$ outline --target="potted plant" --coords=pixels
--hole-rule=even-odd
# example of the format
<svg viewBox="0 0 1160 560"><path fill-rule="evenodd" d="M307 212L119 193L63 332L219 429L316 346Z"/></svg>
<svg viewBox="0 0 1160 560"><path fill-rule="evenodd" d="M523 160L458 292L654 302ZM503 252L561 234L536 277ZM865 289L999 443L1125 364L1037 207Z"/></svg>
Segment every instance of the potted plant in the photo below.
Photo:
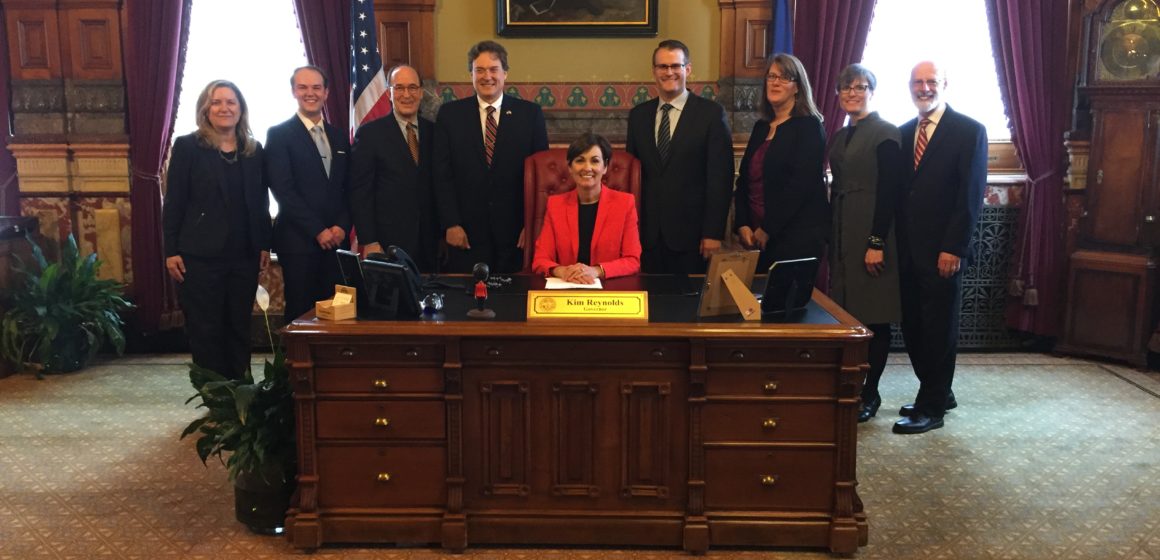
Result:
<svg viewBox="0 0 1160 560"><path fill-rule="evenodd" d="M204 465L212 455L225 465L230 479L235 485L235 510L237 519L255 532L269 534L280 532L294 487L296 467L296 448L294 406L288 370L283 352L273 342L268 316L269 294L259 285L257 301L264 314L274 359L265 361L261 380L248 369L242 379L228 379L218 373L191 363L189 367L191 384L198 392L185 402L198 401L197 408L206 408L205 415L191 422L181 434L181 438L197 433L196 449Z"/></svg>
<svg viewBox="0 0 1160 560"><path fill-rule="evenodd" d="M27 235L38 271L30 270L19 258L14 268L23 282L11 295L6 312L0 322L0 354L14 364L35 370L39 378L44 373L61 373L75 371L84 367L107 340L120 355L126 345L119 313L132 307L122 296L124 286L117 281L99 278L97 273L101 263L95 252L81 258L75 238L71 234L61 246L59 262L49 263L38 245Z"/></svg>

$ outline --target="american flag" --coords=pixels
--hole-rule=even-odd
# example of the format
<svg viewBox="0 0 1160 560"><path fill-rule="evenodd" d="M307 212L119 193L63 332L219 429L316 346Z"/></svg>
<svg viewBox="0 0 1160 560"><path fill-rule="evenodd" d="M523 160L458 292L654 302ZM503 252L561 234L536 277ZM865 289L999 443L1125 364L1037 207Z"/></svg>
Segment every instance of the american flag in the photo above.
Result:
<svg viewBox="0 0 1160 560"><path fill-rule="evenodd" d="M351 92L351 124L352 134L360 125L386 115L390 112L391 106L387 83L378 46L374 13L373 0L351 0L351 70L350 74Z"/></svg>

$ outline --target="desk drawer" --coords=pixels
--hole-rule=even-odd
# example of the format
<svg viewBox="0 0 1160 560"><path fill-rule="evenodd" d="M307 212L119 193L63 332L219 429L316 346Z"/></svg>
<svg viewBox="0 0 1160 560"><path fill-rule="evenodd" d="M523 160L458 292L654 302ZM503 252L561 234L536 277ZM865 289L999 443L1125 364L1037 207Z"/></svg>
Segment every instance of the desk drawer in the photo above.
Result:
<svg viewBox="0 0 1160 560"><path fill-rule="evenodd" d="M664 365L686 364L689 357L688 343L684 341L660 340L605 340L597 341L557 340L483 340L467 340L462 343L462 358L465 363L495 363L504 362L570 364L608 364L627 363L646 367L653 364Z"/></svg>
<svg viewBox="0 0 1160 560"><path fill-rule="evenodd" d="M831 442L835 440L835 405L827 403L793 403L778 402L769 404L731 403L710 403L705 405L703 412L704 440L708 442L722 441L745 442Z"/></svg>
<svg viewBox="0 0 1160 560"><path fill-rule="evenodd" d="M444 348L442 344L419 343L381 343L359 342L354 343L316 344L311 346L312 357L315 365L348 365L361 364L384 365L398 365L402 366L419 364L442 365L444 358Z"/></svg>
<svg viewBox="0 0 1160 560"><path fill-rule="evenodd" d="M364 447L335 447L319 446L317 460L319 480L318 499L319 507L443 507L446 503L446 455L444 447L412 447L390 446Z"/></svg>
<svg viewBox="0 0 1160 560"><path fill-rule="evenodd" d="M321 368L315 368L315 390L319 393L359 393L371 395L387 395L397 393L443 393L443 373L441 369L421 368L356 367L344 368Z"/></svg>
<svg viewBox="0 0 1160 560"><path fill-rule="evenodd" d="M442 401L394 401L380 400L372 401L320 400L316 402L317 437L321 439L370 439L374 440L445 439L445 408Z"/></svg>
<svg viewBox="0 0 1160 560"><path fill-rule="evenodd" d="M833 450L829 449L764 450L760 449L710 449L705 452L706 470L705 509L741 509L830 511L833 506L834 468Z"/></svg>
<svg viewBox="0 0 1160 560"><path fill-rule="evenodd" d="M833 369L813 368L791 369L774 365L764 367L738 368L720 366L716 367L711 366L706 377L706 395L711 396L764 396L768 397L787 396L802 396L835 397L837 376Z"/></svg>
<svg viewBox="0 0 1160 560"><path fill-rule="evenodd" d="M706 359L709 364L718 364L729 363L734 364L757 363L816 364L838 364L839 349L807 346L796 347L790 346L780 347L738 344L729 345L728 344L706 346Z"/></svg>

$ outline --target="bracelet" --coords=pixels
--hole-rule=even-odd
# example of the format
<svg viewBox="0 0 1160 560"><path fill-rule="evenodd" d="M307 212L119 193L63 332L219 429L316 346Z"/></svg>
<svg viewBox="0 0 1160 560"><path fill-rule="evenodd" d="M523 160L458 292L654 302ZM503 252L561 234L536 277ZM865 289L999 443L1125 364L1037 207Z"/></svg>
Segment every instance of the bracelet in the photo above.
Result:
<svg viewBox="0 0 1160 560"><path fill-rule="evenodd" d="M883 238L875 235L870 235L867 239L867 244L868 248L876 250L883 250L885 246L885 242Z"/></svg>
<svg viewBox="0 0 1160 560"><path fill-rule="evenodd" d="M598 274L597 278L604 278L605 276L605 271L601 263L596 266L598 270Z"/></svg>

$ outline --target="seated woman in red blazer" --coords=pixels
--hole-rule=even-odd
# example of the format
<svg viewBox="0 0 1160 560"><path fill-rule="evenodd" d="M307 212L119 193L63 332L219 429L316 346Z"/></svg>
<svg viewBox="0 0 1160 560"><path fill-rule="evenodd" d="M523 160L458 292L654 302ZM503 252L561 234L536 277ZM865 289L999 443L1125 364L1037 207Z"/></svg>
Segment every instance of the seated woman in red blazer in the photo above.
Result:
<svg viewBox="0 0 1160 560"><path fill-rule="evenodd" d="M532 269L538 274L557 277L570 282L592 284L598 278L611 278L639 273L641 248L635 199L634 195L602 187L602 178L607 171L612 147L604 137L587 132L570 145L567 151L567 159L576 190L549 197L544 222L536 242Z"/></svg>

